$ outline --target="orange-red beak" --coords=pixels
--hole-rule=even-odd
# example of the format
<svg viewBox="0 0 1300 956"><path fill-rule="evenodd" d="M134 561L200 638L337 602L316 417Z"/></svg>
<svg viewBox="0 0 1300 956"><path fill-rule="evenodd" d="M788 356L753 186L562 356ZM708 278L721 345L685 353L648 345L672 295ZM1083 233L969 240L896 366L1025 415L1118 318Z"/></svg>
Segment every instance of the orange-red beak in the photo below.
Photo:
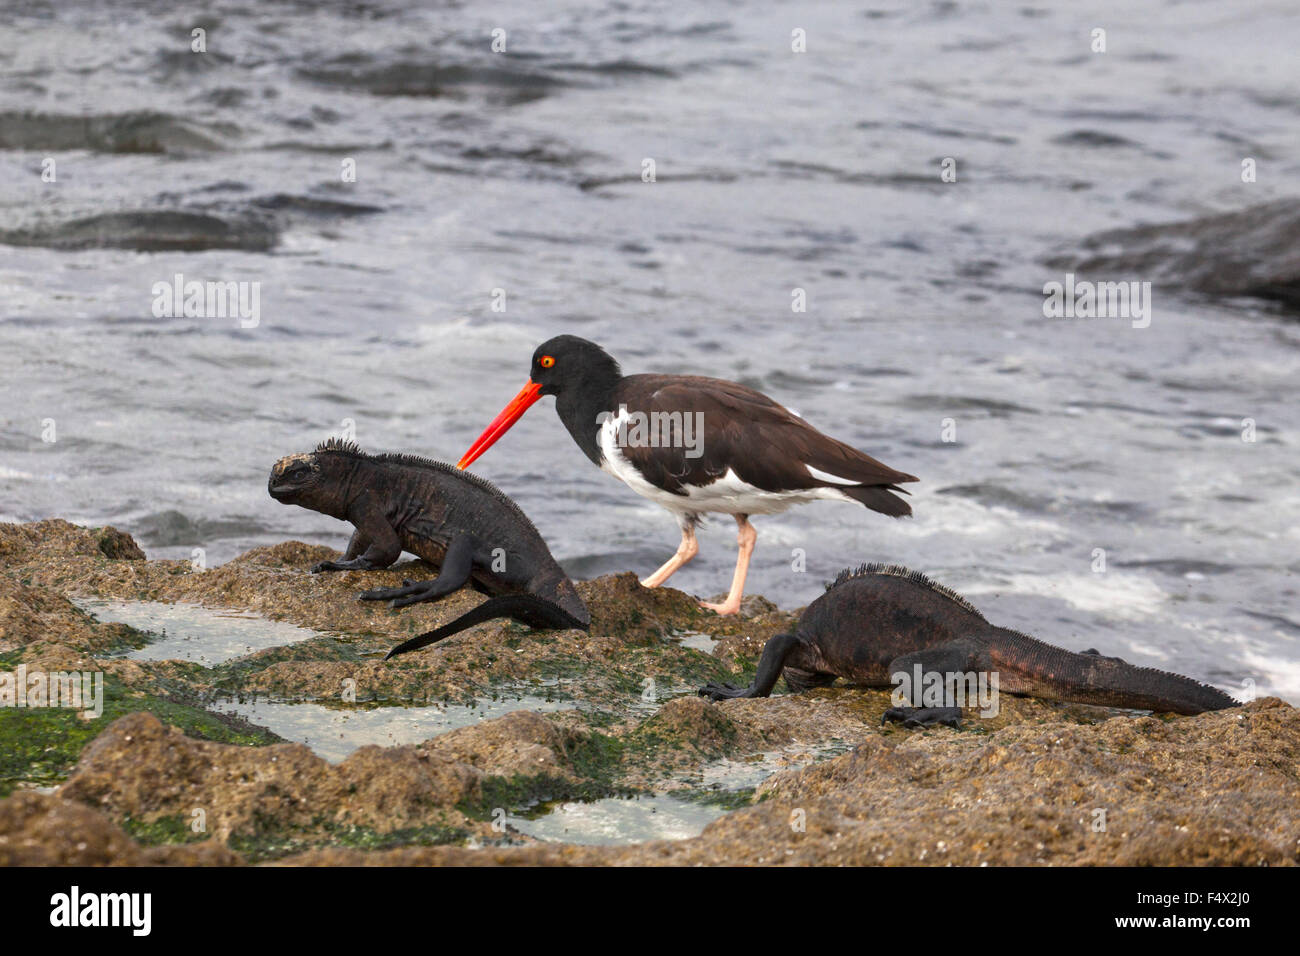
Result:
<svg viewBox="0 0 1300 956"><path fill-rule="evenodd" d="M462 457L456 466L462 470L466 468L491 447L524 413L531 406L540 399L542 386L530 380L484 431Z"/></svg>

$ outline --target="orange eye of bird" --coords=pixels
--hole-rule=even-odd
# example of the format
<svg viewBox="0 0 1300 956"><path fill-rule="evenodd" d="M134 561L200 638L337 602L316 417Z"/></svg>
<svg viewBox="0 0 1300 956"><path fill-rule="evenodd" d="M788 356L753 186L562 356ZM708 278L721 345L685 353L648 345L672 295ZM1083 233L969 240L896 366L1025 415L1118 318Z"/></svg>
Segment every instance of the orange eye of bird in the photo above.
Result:
<svg viewBox="0 0 1300 956"><path fill-rule="evenodd" d="M555 359L551 356L547 355L540 358L539 361L540 366L544 368L552 368L555 364Z"/></svg>

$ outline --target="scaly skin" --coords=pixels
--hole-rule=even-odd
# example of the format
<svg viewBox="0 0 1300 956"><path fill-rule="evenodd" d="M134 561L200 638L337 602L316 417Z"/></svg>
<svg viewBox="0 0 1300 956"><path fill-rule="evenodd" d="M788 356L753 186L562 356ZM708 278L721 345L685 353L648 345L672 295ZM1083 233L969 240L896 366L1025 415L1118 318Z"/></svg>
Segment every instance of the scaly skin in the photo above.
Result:
<svg viewBox="0 0 1300 956"><path fill-rule="evenodd" d="M839 677L859 686L892 687L891 674L911 673L918 662L924 672L999 673L999 691L1104 706L1190 714L1236 706L1238 702L1218 690L1181 675L1133 665L1092 651L1076 654L1012 630L994 626L959 595L916 572L896 566L870 565L842 573L805 611L792 634L777 634L765 646L754 684L747 688L710 684L699 692L713 699L768 696L783 670L792 691L827 685ZM915 723L955 722L954 708L895 708L886 716Z"/></svg>
<svg viewBox="0 0 1300 956"><path fill-rule="evenodd" d="M388 600L394 608L438 599L468 583L494 598L448 625L399 645L389 656L427 645L483 620L507 615L535 627L589 627L589 614L571 581L555 560L535 527L518 506L488 481L441 462L405 455L365 455L354 445L331 439L309 454L289 456L276 463L268 483L269 494L284 504L295 504L354 524L355 530L341 559L317 564L312 572L385 569L407 550L440 569L439 577L427 582L404 582L403 587L365 591L359 597L364 600Z"/></svg>

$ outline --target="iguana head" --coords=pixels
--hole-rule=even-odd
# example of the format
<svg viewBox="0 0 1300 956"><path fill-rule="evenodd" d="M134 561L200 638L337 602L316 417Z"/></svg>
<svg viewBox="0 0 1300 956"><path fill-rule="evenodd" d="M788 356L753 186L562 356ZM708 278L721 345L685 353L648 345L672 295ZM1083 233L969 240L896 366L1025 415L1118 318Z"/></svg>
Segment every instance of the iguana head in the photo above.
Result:
<svg viewBox="0 0 1300 956"><path fill-rule="evenodd" d="M285 504L300 504L310 507L308 501L313 491L321 487L323 474L321 461L315 453L290 455L280 459L273 468L268 483L268 491L271 497Z"/></svg>
<svg viewBox="0 0 1300 956"><path fill-rule="evenodd" d="M268 481L268 493L283 504L293 504L338 518L346 517L351 495L357 487L356 470L360 464L370 460L354 443L333 438L319 444L313 452L287 456L275 463Z"/></svg>

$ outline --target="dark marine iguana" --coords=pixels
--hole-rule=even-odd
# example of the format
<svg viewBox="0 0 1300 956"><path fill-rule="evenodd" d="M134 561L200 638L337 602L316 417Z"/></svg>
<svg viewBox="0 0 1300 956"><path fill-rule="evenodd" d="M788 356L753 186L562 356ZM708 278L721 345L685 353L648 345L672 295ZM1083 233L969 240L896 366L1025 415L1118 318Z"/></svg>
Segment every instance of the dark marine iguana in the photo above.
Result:
<svg viewBox="0 0 1300 956"><path fill-rule="evenodd" d="M840 677L862 686L893 686L893 675L912 675L918 663L923 674L997 673L1000 692L1105 706L1187 714L1236 706L1238 702L1215 688L1177 674L1136 666L1093 650L1075 654L1010 629L994 626L965 598L919 573L900 566L870 564L844 571L805 610L792 633L776 634L764 647L753 684L746 688L710 683L698 693L714 700L769 696L782 670L792 692L828 685ZM945 722L955 726L961 715L960 707L896 707L886 711L884 719L903 721L906 727Z"/></svg>
<svg viewBox="0 0 1300 956"><path fill-rule="evenodd" d="M268 482L269 495L284 504L295 504L354 524L355 530L341 559L317 563L311 572L387 569L406 550L439 568L438 577L428 581L404 581L402 587L370 590L360 593L360 600L388 600L394 609L441 598L469 583L490 599L453 621L392 648L385 659L432 644L478 623L505 616L535 628L589 628L590 618L584 603L531 521L516 504L489 481L441 462L403 454L366 455L353 443L330 439L310 453L288 456L275 463Z"/></svg>

